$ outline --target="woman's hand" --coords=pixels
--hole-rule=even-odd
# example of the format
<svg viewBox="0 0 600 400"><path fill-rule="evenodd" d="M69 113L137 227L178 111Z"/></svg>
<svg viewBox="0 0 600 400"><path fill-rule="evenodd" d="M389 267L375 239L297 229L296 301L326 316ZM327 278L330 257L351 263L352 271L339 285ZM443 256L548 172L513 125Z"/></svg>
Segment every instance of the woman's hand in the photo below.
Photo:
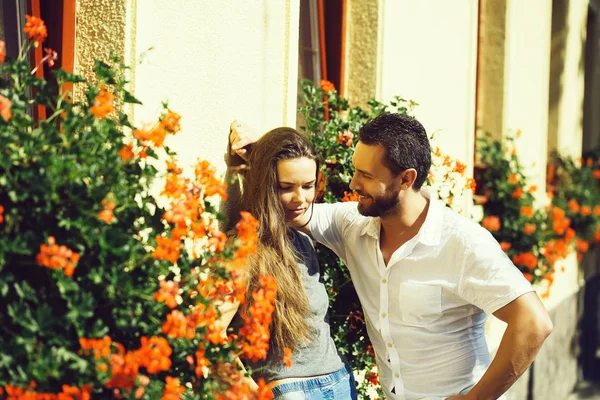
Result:
<svg viewBox="0 0 600 400"><path fill-rule="evenodd" d="M235 119L230 125L229 143L230 145L230 154L233 156L237 155L238 156L247 162L249 158L249 153L251 152L252 146L262 135L245 124Z"/></svg>

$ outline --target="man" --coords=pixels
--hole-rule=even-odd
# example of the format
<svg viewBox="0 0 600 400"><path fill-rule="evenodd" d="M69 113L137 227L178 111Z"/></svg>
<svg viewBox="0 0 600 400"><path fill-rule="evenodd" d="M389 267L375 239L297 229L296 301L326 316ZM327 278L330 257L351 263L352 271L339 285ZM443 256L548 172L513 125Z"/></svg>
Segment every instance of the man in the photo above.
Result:
<svg viewBox="0 0 600 400"><path fill-rule="evenodd" d="M529 366L552 329L550 318L530 284L504 253L490 233L475 223L446 208L422 187L431 165L430 145L424 127L410 116L387 114L375 118L362 128L352 161L356 171L349 187L359 194L359 203L317 204L296 223L316 240L331 248L347 265L363 309L369 335L374 347L382 388L389 399L499 399ZM484 333L485 314L492 314L509 324L491 365ZM233 151L243 150L248 141L245 135L236 135L234 126Z"/></svg>

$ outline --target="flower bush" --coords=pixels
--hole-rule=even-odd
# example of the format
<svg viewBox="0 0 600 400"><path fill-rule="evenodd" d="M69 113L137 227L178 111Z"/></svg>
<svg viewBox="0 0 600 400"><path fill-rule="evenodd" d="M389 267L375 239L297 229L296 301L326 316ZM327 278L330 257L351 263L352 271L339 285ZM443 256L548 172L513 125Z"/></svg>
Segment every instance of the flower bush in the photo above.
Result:
<svg viewBox="0 0 600 400"><path fill-rule="evenodd" d="M493 140L491 134L487 133L478 137L477 150L484 167L477 182L479 192L485 196L486 201L483 205L485 216L481 222L482 226L489 230L507 254L530 282L537 283L553 271L555 261L567 254L551 255L549 243L553 239L558 239L559 234L564 235L569 223L559 212L550 213L544 208L536 207L535 194L537 187L529 184L515 149L515 136L507 135L504 143L498 140ZM556 222L553 226L550 219L554 218ZM557 232L552 233L552 225Z"/></svg>
<svg viewBox="0 0 600 400"><path fill-rule="evenodd" d="M349 185L354 172L351 161L357 139L356 135L362 126L371 119L383 113L411 113L417 103L397 96L388 105L375 100L369 101L367 110L357 107L350 107L348 100L339 95L331 82L323 81L318 85L305 79L302 83L302 99L299 111L305 125L301 129L310 135L311 140L324 163L319 184L318 199L326 202L357 201L358 196L350 190ZM333 252L321 245L317 245L317 252L326 286L330 296L330 320L333 337L339 351L347 357L357 378L359 395L363 398L385 397L379 386L373 349L367 335L365 323L359 302L348 272L342 261ZM474 181L465 177L466 165L442 153L436 145L432 149L432 169L426 183L440 198L443 203L449 206L453 206L455 198L463 195L466 190L474 189Z"/></svg>
<svg viewBox="0 0 600 400"><path fill-rule="evenodd" d="M562 156L555 152L551 157L551 166L548 179L553 206L562 210L570 222L570 236L575 236L574 246L580 260L589 249L591 244L600 242L600 189L598 182L600 175L598 168L598 161L590 156L577 162L571 158Z"/></svg>
<svg viewBox="0 0 600 400"><path fill-rule="evenodd" d="M229 240L218 228L219 216L214 205L225 196L225 186L209 163L200 160L189 174L176 164L175 156L165 145L165 140L180 130L180 116L166 107L155 123L137 129L118 105L140 102L128 91L123 66L114 56L108 62L96 61L96 84L62 70L55 71L57 86L34 75L27 59L31 48L42 45L47 35L43 21L29 16L25 30L30 39L17 60L5 60L3 50L0 56L0 141L0 399L84 399L95 398L162 399L272 399L272 394L261 380L257 390L250 388L238 364L238 358L264 359L268 348L270 320L277 289L271 277L261 276L261 288L251 296L238 325L226 331L219 317L235 301L246 302L245 284L240 273L246 256L255 252L257 223L251 215L243 213L235 240ZM164 179L163 196L169 203L164 208L149 191L155 179ZM86 87L84 99L74 99L64 87L71 82ZM32 117L32 109L44 106L49 117L41 121ZM52 63L58 55L48 49L42 63ZM158 173L157 164L166 162L166 173Z"/></svg>
<svg viewBox="0 0 600 400"><path fill-rule="evenodd" d="M478 179L480 193L485 197L483 226L493 234L507 254L531 282L538 283L544 280L548 290L554 281L554 274L557 261L566 258L573 249L577 251L579 260L588 251L591 243L600 241L600 189L597 182L600 178L600 174L593 169L599 164L590 157L581 163L555 153L550 157L547 177L548 183L548 200L546 205L537 206L534 194L538 188L527 183L528 179L525 175L514 146L515 136L507 135L504 142L492 139L489 132L478 139L478 153L483 164Z"/></svg>

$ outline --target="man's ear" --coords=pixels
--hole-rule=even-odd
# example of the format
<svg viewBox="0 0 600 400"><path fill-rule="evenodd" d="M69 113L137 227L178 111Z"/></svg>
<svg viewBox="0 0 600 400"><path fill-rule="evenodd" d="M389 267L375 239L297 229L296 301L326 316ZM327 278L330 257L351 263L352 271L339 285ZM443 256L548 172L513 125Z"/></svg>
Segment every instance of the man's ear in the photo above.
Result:
<svg viewBox="0 0 600 400"><path fill-rule="evenodd" d="M418 175L416 170L412 168L406 170L401 173L401 188L404 190L409 188L412 187Z"/></svg>

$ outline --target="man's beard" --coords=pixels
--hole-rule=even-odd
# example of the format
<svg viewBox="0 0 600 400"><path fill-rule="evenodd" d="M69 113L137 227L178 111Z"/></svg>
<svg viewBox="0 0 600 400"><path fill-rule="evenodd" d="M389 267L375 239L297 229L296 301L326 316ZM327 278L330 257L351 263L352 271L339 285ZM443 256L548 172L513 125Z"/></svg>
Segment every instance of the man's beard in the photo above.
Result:
<svg viewBox="0 0 600 400"><path fill-rule="evenodd" d="M357 208L360 214L365 216L376 217L382 217L396 209L399 203L398 195L400 191L398 190L391 190L386 192L383 196L376 197L369 196L371 204L367 206L359 201Z"/></svg>

